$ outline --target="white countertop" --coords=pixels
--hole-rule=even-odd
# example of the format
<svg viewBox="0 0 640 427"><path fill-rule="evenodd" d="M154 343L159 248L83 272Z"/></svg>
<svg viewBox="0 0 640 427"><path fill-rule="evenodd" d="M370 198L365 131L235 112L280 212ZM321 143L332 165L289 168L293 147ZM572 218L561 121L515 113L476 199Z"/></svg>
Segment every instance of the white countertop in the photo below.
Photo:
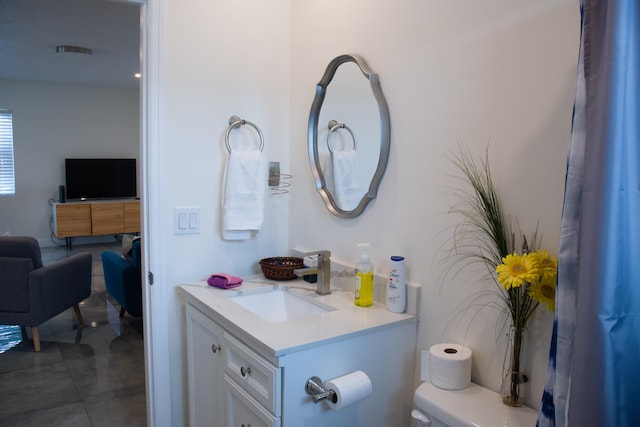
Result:
<svg viewBox="0 0 640 427"><path fill-rule="evenodd" d="M179 286L185 295L187 302L193 305L225 329L252 347L266 357L274 361L286 354L345 339L402 323L417 321L413 315L390 313L384 305L376 302L370 307L355 307L353 293L332 288L332 294L323 296L315 294L315 284L310 284L300 279L284 282L273 281L258 276L245 279L242 285L233 289L225 290L209 286L205 281ZM331 306L334 310L276 323L270 323L233 301L227 296L262 288L266 286L284 286L294 293L304 293L306 298L312 298L322 304Z"/></svg>

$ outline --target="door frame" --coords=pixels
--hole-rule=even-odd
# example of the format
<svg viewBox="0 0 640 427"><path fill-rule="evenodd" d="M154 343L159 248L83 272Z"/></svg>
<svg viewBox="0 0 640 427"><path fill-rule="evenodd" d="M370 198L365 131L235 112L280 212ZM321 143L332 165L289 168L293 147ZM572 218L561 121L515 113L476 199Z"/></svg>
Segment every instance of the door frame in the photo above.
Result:
<svg viewBox="0 0 640 427"><path fill-rule="evenodd" d="M146 380L147 424L151 426L170 426L172 422L171 385L169 349L169 336L167 287L164 260L165 236L162 231L165 218L164 209L164 181L162 170L164 149L162 128L164 107L163 96L162 50L163 44L162 23L164 0L128 0L140 5L140 56L141 60L140 101L140 146L142 198L141 205L142 229L142 274L145 279L143 294L145 373Z"/></svg>

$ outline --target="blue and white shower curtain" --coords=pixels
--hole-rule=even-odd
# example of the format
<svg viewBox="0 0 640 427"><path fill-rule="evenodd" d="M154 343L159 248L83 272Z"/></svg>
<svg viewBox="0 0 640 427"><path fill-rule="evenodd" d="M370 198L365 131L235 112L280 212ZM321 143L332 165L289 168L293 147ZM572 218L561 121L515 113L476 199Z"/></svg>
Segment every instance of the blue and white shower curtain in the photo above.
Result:
<svg viewBox="0 0 640 427"><path fill-rule="evenodd" d="M547 381L538 422L538 426L600 426L605 427L640 426L640 0L581 0L582 21L580 53L572 135L569 149L558 261L558 280L555 318Z"/></svg>

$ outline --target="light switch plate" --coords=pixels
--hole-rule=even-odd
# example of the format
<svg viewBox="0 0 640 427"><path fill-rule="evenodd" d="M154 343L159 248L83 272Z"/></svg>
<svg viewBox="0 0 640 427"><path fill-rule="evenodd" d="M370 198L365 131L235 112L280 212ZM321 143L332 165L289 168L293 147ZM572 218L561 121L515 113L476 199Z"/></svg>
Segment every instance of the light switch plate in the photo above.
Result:
<svg viewBox="0 0 640 427"><path fill-rule="evenodd" d="M194 207L192 208L174 208L174 234L200 234L200 207Z"/></svg>

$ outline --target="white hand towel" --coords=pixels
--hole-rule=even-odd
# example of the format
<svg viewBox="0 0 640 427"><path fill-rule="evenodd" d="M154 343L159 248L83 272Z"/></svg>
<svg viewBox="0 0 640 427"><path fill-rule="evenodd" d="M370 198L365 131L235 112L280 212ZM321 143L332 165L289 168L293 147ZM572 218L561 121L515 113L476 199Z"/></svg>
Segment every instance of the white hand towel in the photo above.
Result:
<svg viewBox="0 0 640 427"><path fill-rule="evenodd" d="M241 151L235 150L230 153L227 161L223 197L223 221L222 234L224 240L244 240L249 239L260 230L263 222L264 212L264 203L265 187L267 183L267 176L261 151Z"/></svg>
<svg viewBox="0 0 640 427"><path fill-rule="evenodd" d="M355 150L344 150L342 151L334 151L332 155L333 177L336 200L337 205L343 210L350 211L354 209L359 203L363 196L363 192L360 187L358 176L358 171L357 154Z"/></svg>

